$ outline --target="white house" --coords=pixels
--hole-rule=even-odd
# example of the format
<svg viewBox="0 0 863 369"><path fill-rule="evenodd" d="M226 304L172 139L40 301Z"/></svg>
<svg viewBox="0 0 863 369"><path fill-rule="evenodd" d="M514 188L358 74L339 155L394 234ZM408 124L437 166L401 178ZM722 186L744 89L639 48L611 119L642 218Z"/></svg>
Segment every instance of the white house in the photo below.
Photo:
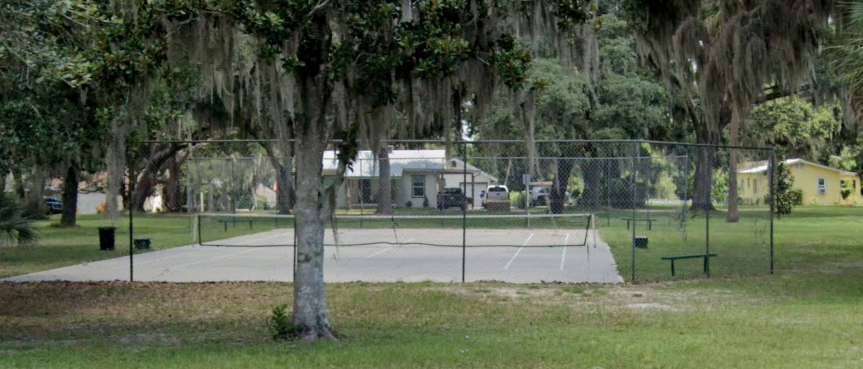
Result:
<svg viewBox="0 0 863 369"><path fill-rule="evenodd" d="M473 195L474 206L478 207L480 203L479 194L492 182L498 179L469 164L465 170L463 160L446 158L445 150L392 150L389 154L391 184L393 205L397 207L423 207L426 202L429 207L437 207L436 196L445 187L464 187L469 196ZM351 168L346 171L345 180L337 194L337 208L347 208L364 206L369 207L376 206L379 193L379 162L370 150L361 150ZM334 177L339 164L334 151L328 151L324 153L323 172L325 177ZM467 181L464 180L466 173Z"/></svg>
<svg viewBox="0 0 863 369"><path fill-rule="evenodd" d="M490 184L498 182L498 178L477 168L471 164L467 164L467 169L465 170L463 160L456 158L452 158L447 161L447 166L442 173L445 181L445 187L461 187L468 197L472 198L474 208L479 208L481 205L480 195L485 191Z"/></svg>

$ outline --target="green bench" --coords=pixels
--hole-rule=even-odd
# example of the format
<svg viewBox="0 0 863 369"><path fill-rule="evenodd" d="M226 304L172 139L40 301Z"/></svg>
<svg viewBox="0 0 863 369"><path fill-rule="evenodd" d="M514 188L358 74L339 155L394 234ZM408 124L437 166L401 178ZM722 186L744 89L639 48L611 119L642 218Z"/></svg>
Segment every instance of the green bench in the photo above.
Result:
<svg viewBox="0 0 863 369"><path fill-rule="evenodd" d="M704 258L704 273L706 274L708 269L709 261L709 257L716 257L717 254L712 253L710 254L699 254L691 255L673 256L661 257L662 261L671 261L671 275L674 276L675 274L675 260L690 259Z"/></svg>
<svg viewBox="0 0 863 369"><path fill-rule="evenodd" d="M642 221L647 222L648 230L652 230L652 223L656 221L656 219L644 218L634 218L636 219L630 218L621 218L621 220L625 220L626 222L626 229L630 229L630 223L633 222L638 221Z"/></svg>

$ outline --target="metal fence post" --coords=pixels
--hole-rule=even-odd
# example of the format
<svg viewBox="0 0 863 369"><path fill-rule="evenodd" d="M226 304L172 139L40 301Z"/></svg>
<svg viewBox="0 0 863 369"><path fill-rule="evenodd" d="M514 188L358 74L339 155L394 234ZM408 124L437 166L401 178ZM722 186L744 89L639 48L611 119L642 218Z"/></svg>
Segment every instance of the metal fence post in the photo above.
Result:
<svg viewBox="0 0 863 369"><path fill-rule="evenodd" d="M130 146L127 141L126 152L127 164L129 168L128 204L129 214L129 271L130 275L129 276L130 282L134 282L134 253L133 249L134 243L134 216L133 218L134 208L132 203L133 195L133 188L135 180L133 159L130 154Z"/></svg>
<svg viewBox="0 0 863 369"><path fill-rule="evenodd" d="M705 274L709 279L710 275L709 257L710 247L709 241L710 239L709 223L710 217L710 211L713 205L712 194L707 194L707 203L704 208L705 212L706 225L705 228L705 253L704 270ZM707 158L713 158L716 153L708 153ZM705 148L708 150L714 150L711 146L710 148ZM700 179L696 178L696 182Z"/></svg>
<svg viewBox="0 0 863 369"><path fill-rule="evenodd" d="M687 149L687 154L684 159L685 160L683 196L682 217L681 221L683 230L683 237L684 245L688 245L687 228L688 216L687 212L689 199L689 190L688 192L689 180L690 166L689 166L691 150Z"/></svg>
<svg viewBox="0 0 863 369"><path fill-rule="evenodd" d="M605 186L606 208L606 212L607 226L610 227L610 222L612 210L611 206L610 201L611 194L609 190L609 184L610 180L608 166L610 161L607 157L600 160L602 160L604 164L603 166L604 168Z"/></svg>
<svg viewBox="0 0 863 369"><path fill-rule="evenodd" d="M631 186L632 194L631 203L632 201L632 225L631 252L632 256L631 267L631 282L635 282L636 276L636 230L637 226L636 203L637 196L636 179L636 159L639 155L638 146L638 141L633 141L632 146L633 151L632 160Z"/></svg>
<svg viewBox="0 0 863 369"><path fill-rule="evenodd" d="M770 225L769 246L770 256L769 254L770 274L774 274L774 215L775 217L776 187L775 179L776 171L776 164L775 151L771 149L770 151L769 162L770 200L769 221Z"/></svg>
<svg viewBox="0 0 863 369"><path fill-rule="evenodd" d="M467 187L467 143L468 142L464 141L462 146L463 164L463 181L465 194L465 203L462 207L462 225L463 229L462 250L462 283L465 283L466 257L466 215L467 205L466 203L467 195L466 191Z"/></svg>

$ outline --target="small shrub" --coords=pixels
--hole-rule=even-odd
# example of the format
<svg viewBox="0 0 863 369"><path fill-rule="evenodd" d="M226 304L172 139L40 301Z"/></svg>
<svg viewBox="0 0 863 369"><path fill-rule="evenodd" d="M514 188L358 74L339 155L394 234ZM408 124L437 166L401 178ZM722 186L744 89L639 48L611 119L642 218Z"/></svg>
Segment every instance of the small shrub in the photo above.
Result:
<svg viewBox="0 0 863 369"><path fill-rule="evenodd" d="M850 197L854 190L851 183L847 181L842 181L841 186L840 193L843 200L847 200L849 196Z"/></svg>
<svg viewBox="0 0 863 369"><path fill-rule="evenodd" d="M425 198L424 196L423 204L423 208L428 208L429 206L429 200L427 196Z"/></svg>
<svg viewBox="0 0 863 369"><path fill-rule="evenodd" d="M272 315L268 318L267 323L268 330L274 340L284 340L296 337L299 333L299 327L295 325L287 311L287 305L276 305L272 310Z"/></svg>
<svg viewBox="0 0 863 369"><path fill-rule="evenodd" d="M523 191L514 191L509 193L510 201L510 205L511 207L524 209L526 206L526 197Z"/></svg>
<svg viewBox="0 0 863 369"><path fill-rule="evenodd" d="M803 205L803 191L800 189L797 189L789 191L789 201L791 201L791 204L795 206L802 205Z"/></svg>
<svg viewBox="0 0 863 369"><path fill-rule="evenodd" d="M412 201L407 201L405 205L407 208L411 208L413 204L412 205Z"/></svg>
<svg viewBox="0 0 863 369"><path fill-rule="evenodd" d="M257 208L266 210L268 207L268 203L266 197L260 195L256 195L255 197L256 205Z"/></svg>
<svg viewBox="0 0 863 369"><path fill-rule="evenodd" d="M798 201L802 203L802 191L792 189L794 179L784 162L780 161L776 168L776 178L775 191L774 195L776 199L775 210L778 215L790 214L792 210L793 206L797 205ZM769 193L765 199L765 203L769 204L771 200Z"/></svg>
<svg viewBox="0 0 863 369"><path fill-rule="evenodd" d="M24 210L21 204L14 199L12 195L0 190L0 245L17 243L20 246L32 246L38 241L39 235L33 227L32 221L24 216Z"/></svg>

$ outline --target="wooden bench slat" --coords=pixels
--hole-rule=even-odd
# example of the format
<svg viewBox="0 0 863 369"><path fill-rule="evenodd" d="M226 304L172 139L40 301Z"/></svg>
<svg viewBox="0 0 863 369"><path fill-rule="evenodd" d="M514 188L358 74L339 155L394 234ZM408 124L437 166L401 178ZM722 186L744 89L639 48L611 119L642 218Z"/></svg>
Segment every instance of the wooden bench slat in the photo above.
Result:
<svg viewBox="0 0 863 369"><path fill-rule="evenodd" d="M661 260L667 261L667 260L688 259L698 258L702 258L706 256L711 257L715 257L718 255L714 253L710 253L712 254L703 254L689 255L677 256L661 257Z"/></svg>

